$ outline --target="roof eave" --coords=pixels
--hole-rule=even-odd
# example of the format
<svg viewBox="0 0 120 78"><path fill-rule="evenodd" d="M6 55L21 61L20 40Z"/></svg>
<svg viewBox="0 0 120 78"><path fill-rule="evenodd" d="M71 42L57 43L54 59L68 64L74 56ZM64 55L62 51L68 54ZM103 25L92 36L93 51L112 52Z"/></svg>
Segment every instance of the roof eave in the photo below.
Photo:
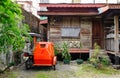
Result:
<svg viewBox="0 0 120 78"><path fill-rule="evenodd" d="M38 12L38 15L43 16L47 16L60 15L72 15L79 16L77 15L81 16L85 16L83 15L90 16L98 15L98 12L91 12L89 13L85 12L87 13L74 12Z"/></svg>

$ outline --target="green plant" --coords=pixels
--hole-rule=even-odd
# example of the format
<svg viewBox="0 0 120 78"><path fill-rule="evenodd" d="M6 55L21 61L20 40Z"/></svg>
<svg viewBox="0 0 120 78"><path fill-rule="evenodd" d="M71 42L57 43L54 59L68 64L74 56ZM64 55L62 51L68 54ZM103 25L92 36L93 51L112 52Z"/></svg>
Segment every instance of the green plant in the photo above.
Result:
<svg viewBox="0 0 120 78"><path fill-rule="evenodd" d="M62 57L67 60L71 60L71 56L69 52L69 48L67 44L67 43L64 42L62 45Z"/></svg>
<svg viewBox="0 0 120 78"><path fill-rule="evenodd" d="M94 45L94 50L92 56L92 57L97 59L100 53L100 47L96 42Z"/></svg>
<svg viewBox="0 0 120 78"><path fill-rule="evenodd" d="M77 64L82 64L83 62L83 60L82 59L78 59L76 60Z"/></svg>
<svg viewBox="0 0 120 78"><path fill-rule="evenodd" d="M100 52L100 49L99 44L98 46L96 42L94 45L94 50L89 61L90 61L91 64L96 68L101 68L102 66L100 62L99 56Z"/></svg>
<svg viewBox="0 0 120 78"><path fill-rule="evenodd" d="M26 37L24 36L28 36L28 32L29 30L28 25L24 24L26 25L22 24L22 18L23 18L21 9L19 5L15 3L10 0L1 0L0 3L0 19L1 17L0 22L0 52L4 52L5 53L9 52L10 49L12 49L12 51L17 52L15 51L22 50L24 47L25 43L25 39Z"/></svg>
<svg viewBox="0 0 120 78"><path fill-rule="evenodd" d="M45 74L38 74L36 78L51 78L49 77Z"/></svg>
<svg viewBox="0 0 120 78"><path fill-rule="evenodd" d="M5 72L1 74L0 73L0 78L17 78L17 76L18 76L16 72L11 71L7 71Z"/></svg>
<svg viewBox="0 0 120 78"><path fill-rule="evenodd" d="M56 44L55 43L54 50L55 55L58 55L59 53L60 46Z"/></svg>
<svg viewBox="0 0 120 78"><path fill-rule="evenodd" d="M79 48L81 49L83 47L81 42L80 41Z"/></svg>
<svg viewBox="0 0 120 78"><path fill-rule="evenodd" d="M101 64L105 66L111 65L110 64L110 60L106 57L101 57L100 60Z"/></svg>
<svg viewBox="0 0 120 78"><path fill-rule="evenodd" d="M100 46L95 43L94 46L94 52L92 54L90 59L89 60L92 65L96 68L102 68L104 66L109 66L110 65L110 61L107 57L103 56L100 56Z"/></svg>

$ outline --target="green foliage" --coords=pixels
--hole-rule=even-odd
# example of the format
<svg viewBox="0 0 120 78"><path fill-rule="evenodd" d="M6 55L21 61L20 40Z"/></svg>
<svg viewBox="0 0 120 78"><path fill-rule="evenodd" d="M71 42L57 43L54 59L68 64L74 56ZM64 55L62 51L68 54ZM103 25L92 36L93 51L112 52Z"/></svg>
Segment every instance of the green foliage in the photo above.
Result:
<svg viewBox="0 0 120 78"><path fill-rule="evenodd" d="M38 74L36 78L51 78L45 74Z"/></svg>
<svg viewBox="0 0 120 78"><path fill-rule="evenodd" d="M92 54L90 59L89 60L92 65L96 68L102 68L104 66L109 66L110 65L110 61L107 57L101 56L100 55L100 49L99 44L98 46L95 42L94 47L94 52Z"/></svg>
<svg viewBox="0 0 120 78"><path fill-rule="evenodd" d="M4 73L0 74L0 78L17 78L17 74L15 72L11 71L7 71Z"/></svg>
<svg viewBox="0 0 120 78"><path fill-rule="evenodd" d="M97 69L99 62L100 64L100 61L98 57L99 56L100 48L95 42L94 46L94 50L89 61L91 62L89 63L92 63Z"/></svg>
<svg viewBox="0 0 120 78"><path fill-rule="evenodd" d="M101 64L105 66L109 66L110 64L110 60L106 57L101 57L100 60Z"/></svg>
<svg viewBox="0 0 120 78"><path fill-rule="evenodd" d="M78 59L76 60L77 64L82 64L84 61L82 59Z"/></svg>
<svg viewBox="0 0 120 78"><path fill-rule="evenodd" d="M17 65L21 63L21 56L22 52L20 51L16 52L14 54L14 65Z"/></svg>
<svg viewBox="0 0 120 78"><path fill-rule="evenodd" d="M60 46L56 44L55 43L54 49L55 55L58 55L59 54L59 50L57 49L60 49Z"/></svg>
<svg viewBox="0 0 120 78"><path fill-rule="evenodd" d="M8 52L8 48L12 46L13 51L17 51L23 49L23 48L25 44L25 37L23 36L29 36L28 33L29 29L27 25L25 25L21 24L23 16L22 17L22 12L18 4L14 3L10 0L1 0L0 3L0 19L1 17L0 22L0 52Z"/></svg>
<svg viewBox="0 0 120 78"><path fill-rule="evenodd" d="M120 71L113 68L114 67L107 66L109 67L104 67L100 69L99 70L94 67L93 65L89 64L82 64L81 63L80 68L78 72L80 76L85 75L86 75L86 74L90 76L89 78L95 78L91 76L94 75L98 75L98 76L97 78L100 76L105 75L106 75L106 76L100 77L100 78L104 78L104 77L109 78L111 74L112 75L119 74L120 72ZM108 77L106 77L107 75L108 75ZM82 70L82 71L81 72L81 70ZM88 72L89 72L89 73L88 74ZM112 77L111 76L111 78L112 78Z"/></svg>
<svg viewBox="0 0 120 78"><path fill-rule="evenodd" d="M69 52L69 48L67 44L67 43L64 42L62 45L62 56L64 59L71 60L71 56Z"/></svg>
<svg viewBox="0 0 120 78"><path fill-rule="evenodd" d="M100 47L99 44L98 46L96 42L94 45L94 51L92 57L96 58L97 59L99 55L100 51Z"/></svg>
<svg viewBox="0 0 120 78"><path fill-rule="evenodd" d="M83 47L81 42L79 45L79 48L82 48Z"/></svg>

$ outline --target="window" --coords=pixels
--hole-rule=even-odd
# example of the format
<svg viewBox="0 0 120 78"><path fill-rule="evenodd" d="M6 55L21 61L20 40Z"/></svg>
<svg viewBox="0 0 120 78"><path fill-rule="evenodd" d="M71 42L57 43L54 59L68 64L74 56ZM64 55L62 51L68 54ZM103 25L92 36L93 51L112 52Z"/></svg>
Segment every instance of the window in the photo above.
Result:
<svg viewBox="0 0 120 78"><path fill-rule="evenodd" d="M61 28L61 36L64 37L79 37L80 35L80 28L75 28L71 27L73 28Z"/></svg>

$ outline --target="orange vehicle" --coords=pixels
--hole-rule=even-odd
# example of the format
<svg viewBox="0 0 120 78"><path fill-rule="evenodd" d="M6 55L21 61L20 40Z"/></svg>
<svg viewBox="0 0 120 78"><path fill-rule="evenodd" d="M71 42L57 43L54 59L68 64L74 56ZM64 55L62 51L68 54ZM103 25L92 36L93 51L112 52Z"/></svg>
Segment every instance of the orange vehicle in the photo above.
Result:
<svg viewBox="0 0 120 78"><path fill-rule="evenodd" d="M54 53L54 46L52 42L35 42L33 53L30 55L29 53L25 53L24 56L28 57L28 59L25 63L26 70L27 69L29 69L33 66L52 66L55 71L55 67L57 60L57 59Z"/></svg>

